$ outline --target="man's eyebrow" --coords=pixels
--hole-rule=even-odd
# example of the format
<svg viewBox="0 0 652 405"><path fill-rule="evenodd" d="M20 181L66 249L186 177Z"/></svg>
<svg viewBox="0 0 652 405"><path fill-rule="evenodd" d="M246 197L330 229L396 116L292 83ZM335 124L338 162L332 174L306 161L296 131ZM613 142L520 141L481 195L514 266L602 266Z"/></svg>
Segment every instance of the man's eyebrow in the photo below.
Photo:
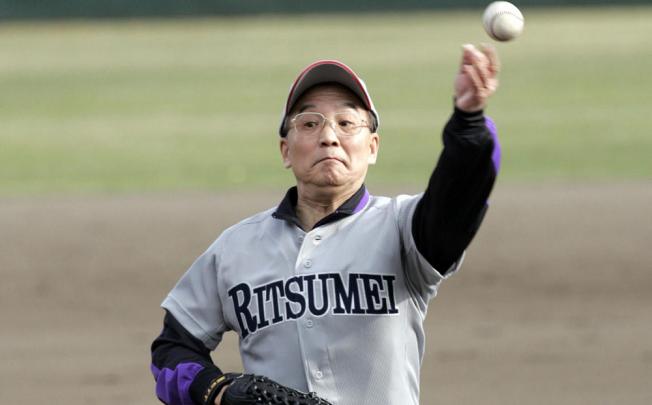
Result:
<svg viewBox="0 0 652 405"><path fill-rule="evenodd" d="M315 108L316 106L312 104L304 104L298 111L298 113L302 113L303 112L310 108Z"/></svg>
<svg viewBox="0 0 652 405"><path fill-rule="evenodd" d="M307 110L312 108L316 108L316 105L312 104L305 104L301 106L301 107L297 112L297 113L301 113L306 111ZM341 106L342 106L356 110L359 106L352 102L344 101L346 102L342 102Z"/></svg>
<svg viewBox="0 0 652 405"><path fill-rule="evenodd" d="M351 102L344 102L343 105L350 108L355 109L359 108L358 107L358 106Z"/></svg>

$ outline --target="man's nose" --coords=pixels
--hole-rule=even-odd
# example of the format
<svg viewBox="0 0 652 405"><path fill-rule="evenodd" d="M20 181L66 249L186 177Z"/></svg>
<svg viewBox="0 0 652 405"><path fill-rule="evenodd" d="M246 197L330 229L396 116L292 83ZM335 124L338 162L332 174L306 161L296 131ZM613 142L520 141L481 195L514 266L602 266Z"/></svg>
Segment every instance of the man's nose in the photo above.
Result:
<svg viewBox="0 0 652 405"><path fill-rule="evenodd" d="M320 135L320 143L323 145L335 145L339 144L339 139L335 127L336 124L333 121L326 119L322 128Z"/></svg>

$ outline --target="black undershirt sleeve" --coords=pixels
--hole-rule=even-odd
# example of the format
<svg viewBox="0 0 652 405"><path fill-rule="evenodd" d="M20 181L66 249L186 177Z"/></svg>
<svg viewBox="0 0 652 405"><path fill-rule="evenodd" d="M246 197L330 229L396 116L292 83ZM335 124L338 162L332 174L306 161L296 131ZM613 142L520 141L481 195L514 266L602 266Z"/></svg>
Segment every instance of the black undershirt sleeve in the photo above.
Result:
<svg viewBox="0 0 652 405"><path fill-rule="evenodd" d="M443 139L444 147L424 193L415 210L412 222L412 234L417 248L433 267L443 274L451 270L451 266L458 260L477 232L488 206L487 201L498 173L491 155L497 146L486 124L483 112L467 113L456 108L443 131Z"/></svg>
<svg viewBox="0 0 652 405"><path fill-rule="evenodd" d="M214 364L210 356L210 352L200 340L196 338L179 323L170 313L166 311L162 333L153 342L151 346L152 364L152 370L157 380L157 395L162 402L172 405L178 403L170 398L178 398L188 394L195 404L204 404L203 398L212 382L224 373ZM193 380L186 392L180 392L180 381L194 375ZM178 380L174 383L165 382L166 377ZM191 371L202 368L196 375Z"/></svg>

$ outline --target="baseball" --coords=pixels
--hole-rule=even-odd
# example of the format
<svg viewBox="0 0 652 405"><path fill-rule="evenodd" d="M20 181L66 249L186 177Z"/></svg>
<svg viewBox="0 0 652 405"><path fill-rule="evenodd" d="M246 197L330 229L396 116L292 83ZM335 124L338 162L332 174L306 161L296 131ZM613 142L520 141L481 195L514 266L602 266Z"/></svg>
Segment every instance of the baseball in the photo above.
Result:
<svg viewBox="0 0 652 405"><path fill-rule="evenodd" d="M517 37L522 33L524 26L524 17L520 10L512 4L506 1L495 1L488 5L483 14L483 26L488 35L495 40L500 41L508 41Z"/></svg>

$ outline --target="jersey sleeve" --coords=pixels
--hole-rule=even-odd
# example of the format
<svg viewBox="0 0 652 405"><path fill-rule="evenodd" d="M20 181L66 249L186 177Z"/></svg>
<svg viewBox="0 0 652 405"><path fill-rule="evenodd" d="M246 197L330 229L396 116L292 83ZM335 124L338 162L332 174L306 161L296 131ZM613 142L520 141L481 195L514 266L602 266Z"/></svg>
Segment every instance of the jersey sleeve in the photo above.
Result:
<svg viewBox="0 0 652 405"><path fill-rule="evenodd" d="M480 112L468 113L456 109L444 129L443 137L444 147L424 193L419 196L398 200L399 221L405 254L404 262L408 279L416 293L425 302L435 296L438 283L459 269L466 249L478 230L488 207L487 201L496 179L500 162L500 150L495 125Z"/></svg>
<svg viewBox="0 0 652 405"><path fill-rule="evenodd" d="M416 207L424 193L413 196L398 196L395 201L395 210L397 217L402 249L402 262L407 284L413 298L417 300L417 304L421 310L425 313L429 301L436 296L437 289L442 280L454 273L461 264L463 257L460 257L458 261L447 271L435 268L422 254L417 247L413 236L412 225L412 220Z"/></svg>
<svg viewBox="0 0 652 405"><path fill-rule="evenodd" d="M195 261L170 292L161 305L166 310L188 331L195 337L204 343L207 348L211 350L215 349L221 340L224 332L228 329L224 320L222 304L218 290L219 262L223 238L220 238Z"/></svg>

